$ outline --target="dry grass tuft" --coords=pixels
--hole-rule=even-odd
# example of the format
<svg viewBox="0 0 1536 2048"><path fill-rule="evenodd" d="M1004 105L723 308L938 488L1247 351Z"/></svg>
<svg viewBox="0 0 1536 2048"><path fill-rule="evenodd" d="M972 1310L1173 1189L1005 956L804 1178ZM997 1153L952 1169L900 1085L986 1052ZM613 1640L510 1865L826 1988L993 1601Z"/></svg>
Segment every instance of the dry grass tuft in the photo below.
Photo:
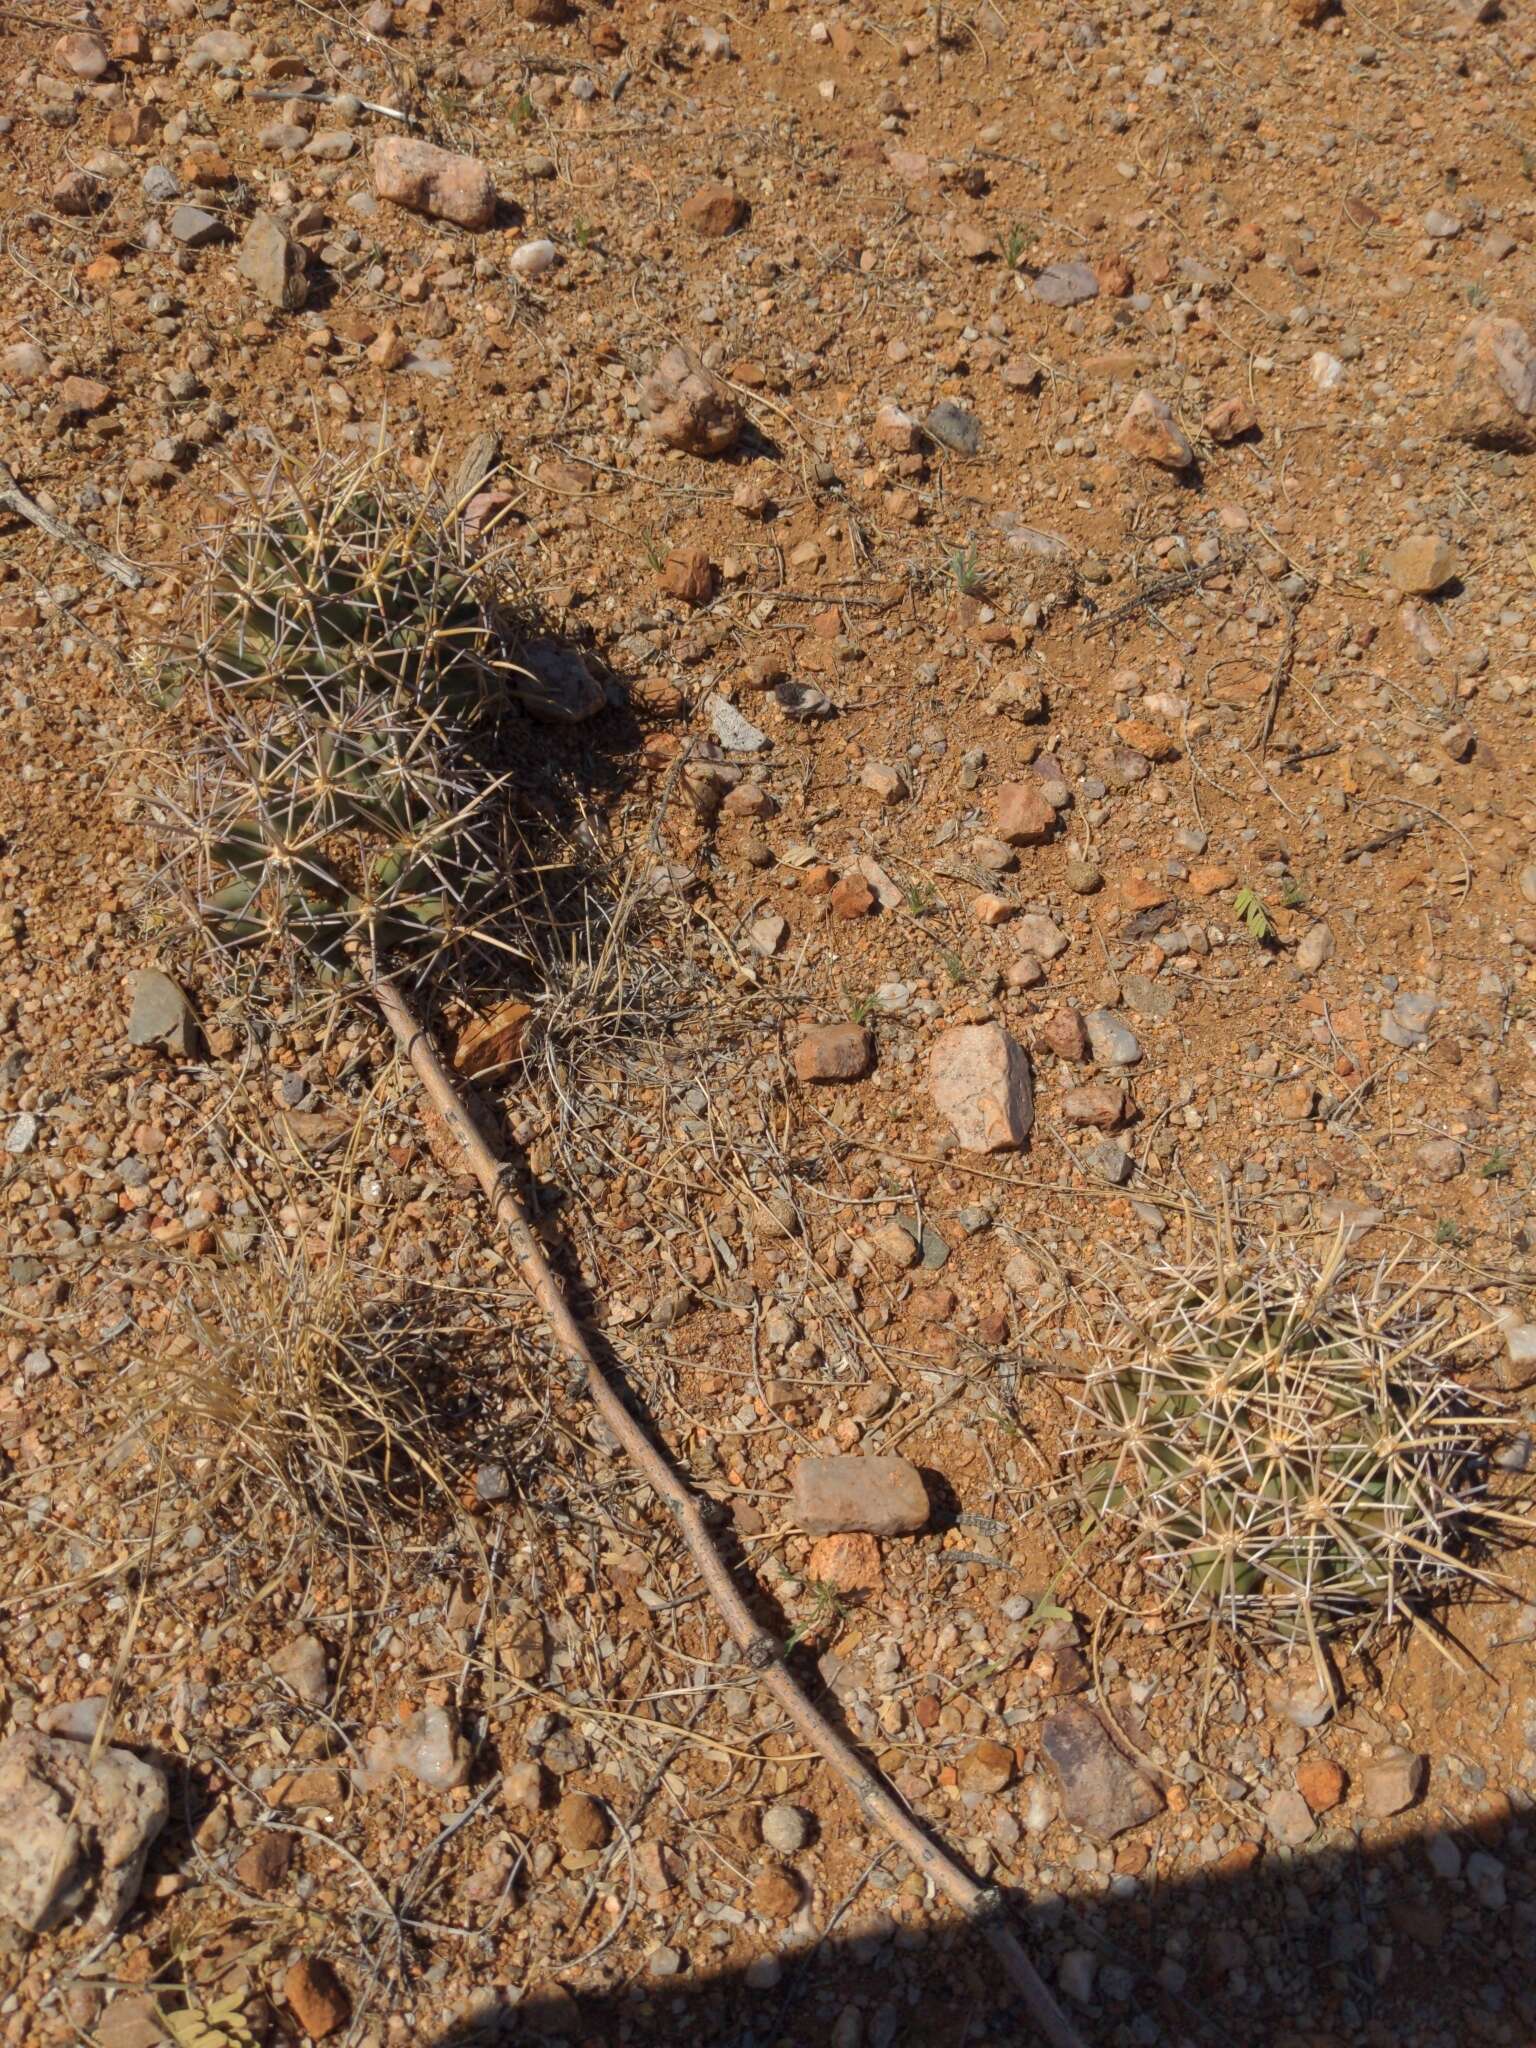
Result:
<svg viewBox="0 0 1536 2048"><path fill-rule="evenodd" d="M1174 1620L1213 1618L1250 1637L1303 1640L1348 1624L1367 1628L1419 1619L1434 1601L1496 1584L1476 1561L1523 1525L1491 1496L1492 1458L1507 1424L1449 1373L1459 1345L1445 1307L1427 1307L1420 1285L1397 1286L1388 1266L1346 1269L1341 1248L1321 1266L1274 1248L1237 1259L1162 1265L1149 1299L1096 1337L1098 1353L1080 1396L1080 1437L1089 1461L1081 1483L1094 1510L1163 1592Z"/></svg>
<svg viewBox="0 0 1536 2048"><path fill-rule="evenodd" d="M238 1289L222 1286L206 1312L189 1310L190 1332L139 1367L138 1392L151 1428L174 1465L194 1464L204 1495L242 1497L246 1514L257 1527L276 1509L284 1509L296 1528L345 1545L383 1545L392 1527L434 1504L452 1505L453 1487L436 1386L434 1330L413 1302L369 1297L354 1272L337 1259L314 1265L302 1251L277 1249Z"/></svg>

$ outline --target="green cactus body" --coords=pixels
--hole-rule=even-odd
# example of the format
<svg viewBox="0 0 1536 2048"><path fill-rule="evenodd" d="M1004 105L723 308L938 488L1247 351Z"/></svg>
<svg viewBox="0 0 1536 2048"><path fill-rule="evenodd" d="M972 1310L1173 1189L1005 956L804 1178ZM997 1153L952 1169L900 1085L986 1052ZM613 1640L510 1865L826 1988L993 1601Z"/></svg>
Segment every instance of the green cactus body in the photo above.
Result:
<svg viewBox="0 0 1536 2048"><path fill-rule="evenodd" d="M208 582L202 638L192 665L201 673L215 730L188 813L201 917L230 946L282 947L332 976L349 974L363 957L426 966L476 930L505 884L505 864L489 837L490 777L477 764L471 729L503 708L513 667L504 648L505 625L458 528L397 481L386 486L375 460L276 481L226 532ZM162 685L189 668L183 657L161 670Z"/></svg>

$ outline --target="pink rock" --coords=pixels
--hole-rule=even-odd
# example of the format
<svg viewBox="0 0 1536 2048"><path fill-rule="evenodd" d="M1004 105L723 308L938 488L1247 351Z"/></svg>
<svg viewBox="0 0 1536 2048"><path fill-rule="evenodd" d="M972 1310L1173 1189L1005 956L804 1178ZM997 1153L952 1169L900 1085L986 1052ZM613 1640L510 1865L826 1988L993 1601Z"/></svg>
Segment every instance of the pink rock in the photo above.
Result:
<svg viewBox="0 0 1536 2048"><path fill-rule="evenodd" d="M60 37L52 49L56 61L73 76L90 81L100 80L109 67L108 53L102 38L90 32L72 32Z"/></svg>
<svg viewBox="0 0 1536 2048"><path fill-rule="evenodd" d="M1485 446L1528 450L1536 446L1536 350L1524 325L1512 319L1487 315L1468 324L1456 349L1444 410L1445 431L1450 438Z"/></svg>
<svg viewBox="0 0 1536 2048"><path fill-rule="evenodd" d="M496 190L487 168L476 160L415 139L390 136L374 143L372 163L375 192L382 198L413 211L473 230L488 228L495 218Z"/></svg>
<svg viewBox="0 0 1536 2048"><path fill-rule="evenodd" d="M820 1536L851 1532L885 1536L916 1532L926 1525L930 1510L925 1486L917 1468L898 1456L846 1456L799 1459L792 1478L794 1513L808 1534Z"/></svg>
<svg viewBox="0 0 1536 2048"><path fill-rule="evenodd" d="M961 1146L968 1151L985 1152L1020 1149L1027 1139L1033 1122L1033 1101L1029 1062L1022 1046L997 1024L960 1026L944 1032L931 1050L929 1062L930 1089L936 1107L949 1122Z"/></svg>
<svg viewBox="0 0 1536 2048"><path fill-rule="evenodd" d="M1136 394L1117 432L1118 444L1133 456L1179 473L1192 467L1195 459L1192 447L1165 401L1144 389Z"/></svg>
<svg viewBox="0 0 1536 2048"><path fill-rule="evenodd" d="M1006 783L999 788L995 802L994 818L996 835L1011 845L1033 845L1045 843L1055 829L1056 813L1038 780L1026 783Z"/></svg>

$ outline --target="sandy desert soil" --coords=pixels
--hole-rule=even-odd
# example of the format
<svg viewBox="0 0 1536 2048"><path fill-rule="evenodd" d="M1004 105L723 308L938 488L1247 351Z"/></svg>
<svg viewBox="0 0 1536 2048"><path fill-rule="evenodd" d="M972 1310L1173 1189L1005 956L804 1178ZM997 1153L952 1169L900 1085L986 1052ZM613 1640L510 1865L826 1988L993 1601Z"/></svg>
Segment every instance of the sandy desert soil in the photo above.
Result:
<svg viewBox="0 0 1536 2048"><path fill-rule="evenodd" d="M599 708L570 727L511 716L527 843L588 893L564 954L507 982L533 1005L524 1058L482 1088L579 1299L814 1687L905 1800L1013 1904L1041 1970L1093 2044L1533 2042L1529 1557L1501 1559L1513 1589L1336 1651L1338 1711L1308 1728L1283 1711L1296 1656L1189 1628L1125 1552L1092 1539L1071 1486L1076 1379L1109 1294L1224 1232L1419 1278L1462 1336L1458 1377L1527 1418L1536 1078L1536 660L1533 19L1523 0L1267 5L684 6L465 0L60 10L0 6L0 457L32 501L137 568L134 590L11 511L0 515L0 1225L5 1255L0 1730L98 1728L166 1769L171 1813L117 1936L0 1927L0 2041L151 2048L224 2000L221 2039L834 2041L839 2048L1022 2038L996 1968L750 1688L668 1520L565 1380L457 1157L371 1015L226 982L152 887L165 800L197 715L154 689L154 652L197 598L202 546L243 479L386 442L422 480L480 452L503 556ZM345 1532L262 1480L242 1377L345 1286L415 1306L432 1476ZM924 1471L933 1512L920 1534L813 1538L792 1512L797 1458L897 1452ZM942 1033L995 1024L1030 1055L1034 1126L1016 1150L959 1144L930 1087ZM1041 1732L1070 1698L1099 1704L1159 1810L1108 1841L1070 1822ZM721 456L667 447L645 421L642 381L674 344L694 349L746 423ZM412 135L489 173L496 217L470 229L378 196L376 146ZM187 993L190 1035L131 1043L132 976L158 966ZM189 1383L228 1403L201 1431L184 1414ZM862 1078L815 1077L860 1032Z"/></svg>

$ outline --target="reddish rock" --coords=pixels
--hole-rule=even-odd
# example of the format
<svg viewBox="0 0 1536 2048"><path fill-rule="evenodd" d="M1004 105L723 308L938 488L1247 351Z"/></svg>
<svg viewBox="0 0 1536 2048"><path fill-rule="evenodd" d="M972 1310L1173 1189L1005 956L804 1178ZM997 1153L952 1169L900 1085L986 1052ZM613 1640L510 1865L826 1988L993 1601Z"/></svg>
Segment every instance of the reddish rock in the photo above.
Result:
<svg viewBox="0 0 1536 2048"><path fill-rule="evenodd" d="M98 35L88 32L71 32L61 36L53 46L53 59L72 76L88 81L96 81L104 76L109 66L107 47Z"/></svg>
<svg viewBox="0 0 1536 2048"><path fill-rule="evenodd" d="M1258 424L1256 415L1247 401L1237 396L1216 402L1205 414L1202 423L1203 431L1214 441L1221 444L1232 443L1255 431Z"/></svg>
<svg viewBox="0 0 1536 2048"><path fill-rule="evenodd" d="M1343 1769L1333 1760L1318 1756L1307 1756L1298 1765L1296 1776L1297 1787L1312 1813L1317 1814L1329 1811L1338 1806L1344 1798L1347 1782Z"/></svg>
<svg viewBox="0 0 1536 2048"><path fill-rule="evenodd" d="M673 550L667 557L660 572L659 580L662 591L692 606L706 604L714 593L716 570L706 550L695 545Z"/></svg>
<svg viewBox="0 0 1536 2048"><path fill-rule="evenodd" d="M555 1812L555 1833L562 1851L569 1854L602 1848L610 1838L610 1825L607 1814L597 1800L586 1794L577 1792L564 1795Z"/></svg>
<svg viewBox="0 0 1536 2048"><path fill-rule="evenodd" d="M372 157L374 188L379 197L410 210L472 230L488 228L495 219L496 193L489 171L475 159L413 138L386 136L374 142Z"/></svg>
<svg viewBox="0 0 1536 2048"><path fill-rule="evenodd" d="M998 789L994 803L994 828L997 836L1011 845L1035 845L1044 843L1053 833L1057 815L1037 781L1006 783Z"/></svg>
<svg viewBox="0 0 1536 2048"><path fill-rule="evenodd" d="M874 1063L874 1037L866 1028L849 1023L809 1028L800 1038L794 1050L794 1067L797 1078L804 1083L831 1083L856 1081L866 1077Z"/></svg>
<svg viewBox="0 0 1536 2048"><path fill-rule="evenodd" d="M747 218L749 209L745 200L728 185L713 182L698 189L683 204L681 211L682 222L697 234L707 238L723 238L742 226Z"/></svg>
<svg viewBox="0 0 1536 2048"><path fill-rule="evenodd" d="M1006 1789L1012 1779L1015 1762L1013 1751L995 1740L983 1738L960 1760L957 1770L957 1782L961 1791L985 1794L996 1794Z"/></svg>
<svg viewBox="0 0 1536 2048"><path fill-rule="evenodd" d="M1028 1060L1024 1048L997 1024L954 1027L940 1035L929 1055L929 1082L934 1105L950 1124L962 1149L983 1153L1019 1149L1027 1141L1033 1120L1032 1086Z"/></svg>
<svg viewBox="0 0 1536 2048"><path fill-rule="evenodd" d="M855 873L844 876L831 891L830 901L833 914L840 919L850 921L866 916L875 909L876 899L873 889L863 876Z"/></svg>
<svg viewBox="0 0 1536 2048"><path fill-rule="evenodd" d="M88 216L106 196L105 188L99 179L84 170L72 170L62 175L53 185L50 192L50 203L56 212L71 217Z"/></svg>
<svg viewBox="0 0 1536 2048"><path fill-rule="evenodd" d="M1067 1008L1058 1011L1044 1021L1037 1034L1037 1045L1058 1057L1076 1063L1086 1063L1090 1055L1090 1045L1084 1020L1080 1012Z"/></svg>
<svg viewBox="0 0 1536 2048"><path fill-rule="evenodd" d="M883 1537L911 1533L925 1528L931 1509L919 1470L900 1456L850 1456L802 1457L795 1466L792 1480L794 1513L802 1528L811 1535L834 1535L854 1531Z"/></svg>
<svg viewBox="0 0 1536 2048"><path fill-rule="evenodd" d="M1041 1730L1041 1744L1060 1781L1063 1818L1070 1824L1104 1841L1157 1816L1165 1801L1150 1780L1120 1753L1091 1707L1070 1700L1049 1717Z"/></svg>
<svg viewBox="0 0 1536 2048"><path fill-rule="evenodd" d="M1100 295L1112 298L1123 298L1129 296L1134 289L1134 275L1127 259L1121 253L1115 253L1104 259L1094 267Z"/></svg>
<svg viewBox="0 0 1536 2048"><path fill-rule="evenodd" d="M1109 1131L1116 1128L1126 1119L1127 1103L1124 1090L1110 1082L1092 1082L1068 1090L1061 1099L1059 1107L1063 1121L1071 1127L1091 1127Z"/></svg>
<svg viewBox="0 0 1536 2048"><path fill-rule="evenodd" d="M780 1921L790 1918L798 1909L805 1894L794 1876L777 1864L763 1870L752 1885L751 1900L753 1910L767 1918Z"/></svg>
<svg viewBox="0 0 1536 2048"><path fill-rule="evenodd" d="M82 376L68 376L60 383L58 394L59 408L62 413L74 416L99 414L113 402L113 393L106 384L98 380Z"/></svg>
<svg viewBox="0 0 1536 2048"><path fill-rule="evenodd" d="M287 1875L292 1853L292 1837L277 1831L266 1831L247 1847L235 1863L234 1874L238 1882L249 1890L263 1896L275 1891Z"/></svg>
<svg viewBox="0 0 1536 2048"><path fill-rule="evenodd" d="M912 453L918 451L922 441L922 430L918 421L896 404L884 404L877 411L872 431L872 438L881 445L898 453Z"/></svg>
<svg viewBox="0 0 1536 2048"><path fill-rule="evenodd" d="M1174 472L1184 472L1194 465L1194 451L1168 405L1154 393L1142 389L1133 399L1116 435L1119 446L1135 457Z"/></svg>
<svg viewBox="0 0 1536 2048"><path fill-rule="evenodd" d="M351 2012L349 1995L329 1963L322 1957L301 1956L291 1966L284 1977L283 1993L303 2032L314 2040L324 2039L345 2025Z"/></svg>

